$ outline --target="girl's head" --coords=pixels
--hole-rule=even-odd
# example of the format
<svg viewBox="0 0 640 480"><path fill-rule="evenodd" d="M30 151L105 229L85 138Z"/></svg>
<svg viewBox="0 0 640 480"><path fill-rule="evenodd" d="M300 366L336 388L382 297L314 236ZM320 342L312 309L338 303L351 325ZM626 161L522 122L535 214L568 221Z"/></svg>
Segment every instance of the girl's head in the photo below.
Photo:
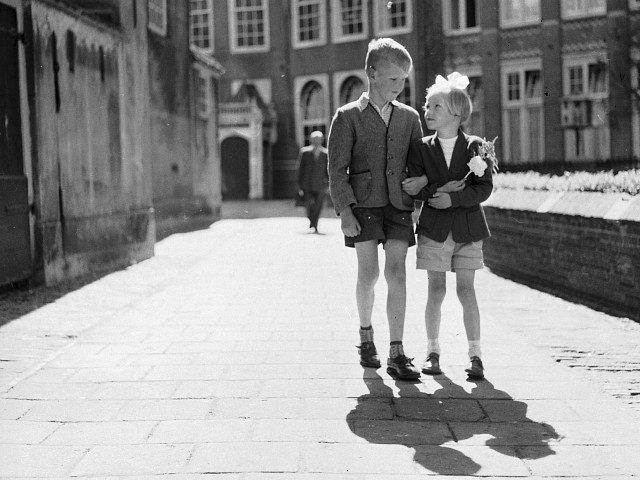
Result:
<svg viewBox="0 0 640 480"><path fill-rule="evenodd" d="M472 103L469 95L466 90L469 83L468 78L459 74L458 72L454 72L445 79L441 76L436 77L436 82L427 89L425 104L424 108L425 112L425 118L428 129L437 130L442 125L444 126L457 128L468 119L472 111Z"/></svg>

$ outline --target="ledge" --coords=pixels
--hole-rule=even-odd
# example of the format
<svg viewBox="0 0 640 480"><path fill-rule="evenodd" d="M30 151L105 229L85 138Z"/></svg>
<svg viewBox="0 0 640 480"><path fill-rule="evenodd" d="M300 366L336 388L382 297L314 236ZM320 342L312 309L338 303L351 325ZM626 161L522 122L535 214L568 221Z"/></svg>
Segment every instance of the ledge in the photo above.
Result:
<svg viewBox="0 0 640 480"><path fill-rule="evenodd" d="M496 189L482 206L503 209L522 210L540 213L551 213L565 215L578 216L616 221L627 221L640 222L640 196L633 196L621 193L575 192L558 192L534 190L524 190Z"/></svg>

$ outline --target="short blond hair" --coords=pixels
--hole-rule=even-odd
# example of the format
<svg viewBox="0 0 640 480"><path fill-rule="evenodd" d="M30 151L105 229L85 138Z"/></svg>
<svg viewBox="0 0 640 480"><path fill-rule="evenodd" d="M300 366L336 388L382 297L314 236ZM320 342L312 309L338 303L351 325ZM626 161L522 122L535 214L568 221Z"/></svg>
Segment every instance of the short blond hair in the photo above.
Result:
<svg viewBox="0 0 640 480"><path fill-rule="evenodd" d="M444 99L444 103L452 114L460 117L460 122L463 123L469 118L472 112L473 108L471 99L466 89L455 88L445 84L439 84L435 83L428 88L426 92L425 105L431 97L437 94L442 94Z"/></svg>
<svg viewBox="0 0 640 480"><path fill-rule="evenodd" d="M367 71L371 68L375 69L381 60L385 60L398 66L408 72L411 70L413 64L411 56L405 47L391 38L380 38L369 41L365 62L365 68Z"/></svg>

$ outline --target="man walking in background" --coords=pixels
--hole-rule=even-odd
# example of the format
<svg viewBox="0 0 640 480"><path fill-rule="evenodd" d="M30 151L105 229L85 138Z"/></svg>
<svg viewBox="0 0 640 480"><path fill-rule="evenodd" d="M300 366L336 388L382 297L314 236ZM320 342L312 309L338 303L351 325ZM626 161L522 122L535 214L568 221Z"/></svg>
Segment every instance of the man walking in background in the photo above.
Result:
<svg viewBox="0 0 640 480"><path fill-rule="evenodd" d="M301 148L299 154L298 163L297 186L298 192L304 196L307 215L310 222L309 228L313 228L315 233L318 233L318 223L322 210L326 193L328 188L328 178L327 163L328 159L327 150L323 145L324 139L324 134L320 131L315 130L310 135L311 145Z"/></svg>

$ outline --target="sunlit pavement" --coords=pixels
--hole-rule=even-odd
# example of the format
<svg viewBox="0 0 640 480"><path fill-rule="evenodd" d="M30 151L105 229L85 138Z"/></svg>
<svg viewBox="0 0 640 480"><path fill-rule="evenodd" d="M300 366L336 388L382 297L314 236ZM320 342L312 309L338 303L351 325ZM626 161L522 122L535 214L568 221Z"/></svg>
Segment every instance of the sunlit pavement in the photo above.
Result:
<svg viewBox="0 0 640 480"><path fill-rule="evenodd" d="M452 277L445 302L441 338L443 375L411 383L394 381L383 369L362 369L357 362L358 325L354 299L355 251L344 247L337 220L329 210L320 222L321 235L311 234L302 212L286 202L227 204L222 219L206 230L170 236L156 245L156 257L105 277L0 327L0 478L159 478L270 479L408 479L434 475L509 477L631 478L640 474L640 415L632 403L633 379L618 386L630 394L618 395L604 377L613 355L618 370L638 371L640 325L576 305L496 276L486 269L477 275L486 380L471 382L466 379L466 341ZM426 299L426 273L414 269L415 249L407 257L408 306L404 348L419 366L426 351L423 312ZM381 274L374 313L376 342L384 363L388 341L384 302L387 291Z"/></svg>

